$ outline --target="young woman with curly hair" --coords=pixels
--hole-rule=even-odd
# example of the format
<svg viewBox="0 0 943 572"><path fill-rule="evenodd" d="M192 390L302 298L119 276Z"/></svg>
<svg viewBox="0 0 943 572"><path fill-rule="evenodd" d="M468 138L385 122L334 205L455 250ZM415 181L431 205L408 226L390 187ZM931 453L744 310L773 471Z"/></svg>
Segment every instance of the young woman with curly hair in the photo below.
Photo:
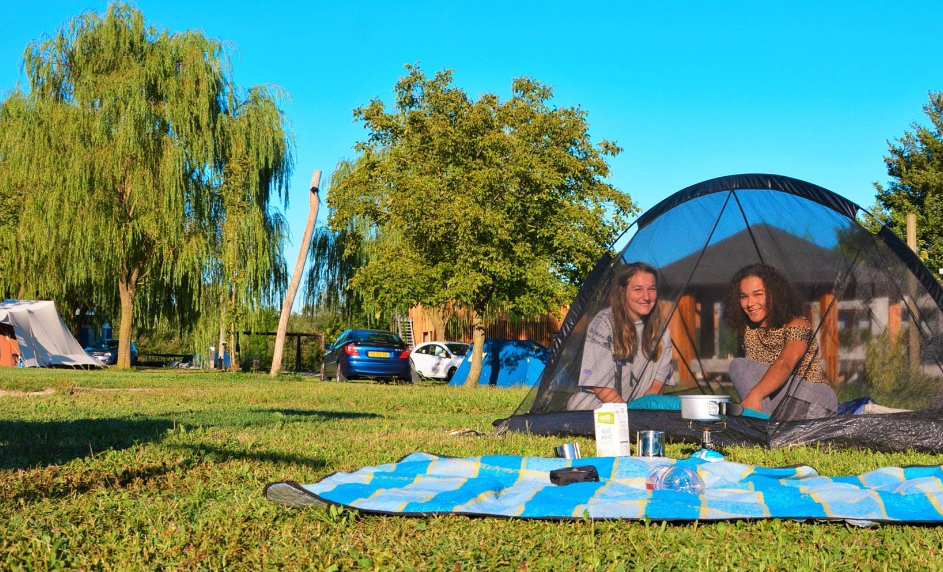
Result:
<svg viewBox="0 0 943 572"><path fill-rule="evenodd" d="M665 384L673 385L671 361L671 342L665 319L658 308L657 271L649 265L641 262L633 262L620 270L609 293L609 306L598 313L589 325L584 346L578 383L579 391L568 400L568 410L583 410L594 409L607 402L624 403L645 395L660 393Z"/></svg>
<svg viewBox="0 0 943 572"><path fill-rule="evenodd" d="M734 359L730 366L729 375L744 407L770 414L788 397L785 413L786 418L816 418L837 412L837 399L821 370L818 347L809 321L803 317L798 297L786 278L774 267L763 264L753 264L739 270L729 283L723 304L723 318L738 332L746 357Z"/></svg>

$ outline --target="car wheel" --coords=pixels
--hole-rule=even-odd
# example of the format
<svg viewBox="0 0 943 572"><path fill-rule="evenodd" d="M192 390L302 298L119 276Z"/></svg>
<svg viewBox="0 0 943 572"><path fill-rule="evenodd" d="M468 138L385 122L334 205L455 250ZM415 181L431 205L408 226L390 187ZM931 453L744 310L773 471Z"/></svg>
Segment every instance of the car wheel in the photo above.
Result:
<svg viewBox="0 0 943 572"><path fill-rule="evenodd" d="M453 367L448 370L446 377L446 382L450 382L457 370L457 368Z"/></svg>
<svg viewBox="0 0 943 572"><path fill-rule="evenodd" d="M336 378L338 382L344 382L348 381L348 378L344 373L340 364L338 363L337 365Z"/></svg>

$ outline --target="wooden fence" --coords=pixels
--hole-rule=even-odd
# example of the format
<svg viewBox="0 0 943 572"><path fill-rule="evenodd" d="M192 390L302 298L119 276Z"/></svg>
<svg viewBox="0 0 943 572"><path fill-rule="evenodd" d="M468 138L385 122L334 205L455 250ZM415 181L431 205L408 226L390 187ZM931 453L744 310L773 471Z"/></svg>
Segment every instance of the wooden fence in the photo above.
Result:
<svg viewBox="0 0 943 572"><path fill-rule="evenodd" d="M535 341L549 348L561 324L567 308L561 308L559 315L545 314L535 318L527 319L511 318L506 312L486 318L485 336L489 338L496 338ZM415 306L409 310L409 317L412 322L412 329L416 344L435 340L435 329L426 309L421 306ZM460 341L470 343L473 335L472 326L466 314L461 311L454 311L448 320L446 329L451 341Z"/></svg>

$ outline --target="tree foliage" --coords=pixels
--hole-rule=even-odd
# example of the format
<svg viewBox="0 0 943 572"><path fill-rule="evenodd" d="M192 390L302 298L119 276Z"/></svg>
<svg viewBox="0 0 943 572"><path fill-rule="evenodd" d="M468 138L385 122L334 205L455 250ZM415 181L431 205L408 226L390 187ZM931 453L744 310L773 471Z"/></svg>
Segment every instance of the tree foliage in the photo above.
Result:
<svg viewBox="0 0 943 572"><path fill-rule="evenodd" d="M917 220L918 252L930 269L943 268L943 92L930 94L929 102L922 108L930 121L929 126L912 123L912 130L892 142L888 142L889 155L884 158L888 174L893 180L889 182L886 188L876 183L878 206L884 211L879 216L899 236L906 236L906 213L915 213Z"/></svg>
<svg viewBox="0 0 943 572"><path fill-rule="evenodd" d="M254 328L254 319L264 307L278 302L287 282L287 273L282 255L282 245L287 233L287 226L281 214L269 210L273 189L287 199L288 176L291 172L290 138L284 130L282 113L275 101L284 97L280 90L256 86L249 90L245 98L235 104L232 113L221 115L223 149L220 182L215 188L215 197L221 210L215 245L216 256L205 308L214 308L217 312L204 312L204 316L216 318L220 358L223 352L222 344L227 341L230 348L235 348L235 330L239 327Z"/></svg>
<svg viewBox="0 0 943 572"><path fill-rule="evenodd" d="M351 281L372 307L405 309L416 302L436 308L451 303L471 311L476 327L476 361L480 363L482 320L488 309L499 306L518 315L537 315L571 301L579 284L608 245L628 226L627 218L637 210L631 199L604 181L610 172L605 159L622 151L611 141L591 142L585 111L571 107L551 107L552 89L527 77L512 80L512 98L504 100L489 92L474 99L452 84L451 71L441 71L428 79L419 67L406 65L407 73L397 82L392 110L377 99L355 110L355 117L364 123L369 136L355 147L359 154L354 168L328 192L332 228L341 229L359 219L377 229L372 255Z"/></svg>
<svg viewBox="0 0 943 572"><path fill-rule="evenodd" d="M281 221L269 212L269 191L283 192L291 169L290 141L272 89L254 88L243 94L233 82L223 44L196 32L171 33L147 25L141 12L123 4L111 4L105 14L87 13L73 19L53 36L28 45L24 59L29 91L14 89L3 103L4 130L0 144L0 195L14 191L20 198L16 236L5 243L10 273L4 278L41 295L61 299L71 296L92 301L97 311L119 317L119 366L128 366L132 326L167 321L183 325L193 324L203 309L219 303L220 295L243 302L272 289L272 275L281 262Z"/></svg>
<svg viewBox="0 0 943 572"><path fill-rule="evenodd" d="M378 229L360 217L352 217L344 227L335 230L325 227L316 229L308 255L311 263L307 274L305 286L305 312L328 325L332 331L342 325L341 330L353 327L387 327L396 314L396 308L389 308L366 301L360 289L352 286L352 281L359 270L368 264L375 251ZM356 168L356 162L341 159L336 167L327 188L328 192Z"/></svg>

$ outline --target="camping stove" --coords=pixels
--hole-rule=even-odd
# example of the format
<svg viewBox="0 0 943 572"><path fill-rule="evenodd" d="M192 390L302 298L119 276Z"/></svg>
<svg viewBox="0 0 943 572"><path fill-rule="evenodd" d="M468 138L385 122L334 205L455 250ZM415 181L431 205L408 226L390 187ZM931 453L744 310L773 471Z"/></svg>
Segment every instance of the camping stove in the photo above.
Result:
<svg viewBox="0 0 943 572"><path fill-rule="evenodd" d="M720 432L726 429L726 421L721 421L709 422L689 420L688 427L696 432L701 431L701 448L691 456L695 458L701 458L707 460L722 460L724 456L714 449L712 437L712 433L716 432Z"/></svg>
<svg viewBox="0 0 943 572"><path fill-rule="evenodd" d="M701 448L691 456L709 461L723 460L723 455L714 449L711 433L722 431L726 429L726 416L731 415L741 415L744 409L739 405L729 403L730 397L726 395L687 395L681 397L681 417L688 422L688 427L694 431L701 431Z"/></svg>
<svg viewBox="0 0 943 572"><path fill-rule="evenodd" d="M690 458L699 458L708 461L719 461L724 459L723 455L714 448L712 437L712 433L716 432L720 432L726 429L726 421L719 421L709 422L689 420L688 427L696 432L701 431L701 448L692 454Z"/></svg>

